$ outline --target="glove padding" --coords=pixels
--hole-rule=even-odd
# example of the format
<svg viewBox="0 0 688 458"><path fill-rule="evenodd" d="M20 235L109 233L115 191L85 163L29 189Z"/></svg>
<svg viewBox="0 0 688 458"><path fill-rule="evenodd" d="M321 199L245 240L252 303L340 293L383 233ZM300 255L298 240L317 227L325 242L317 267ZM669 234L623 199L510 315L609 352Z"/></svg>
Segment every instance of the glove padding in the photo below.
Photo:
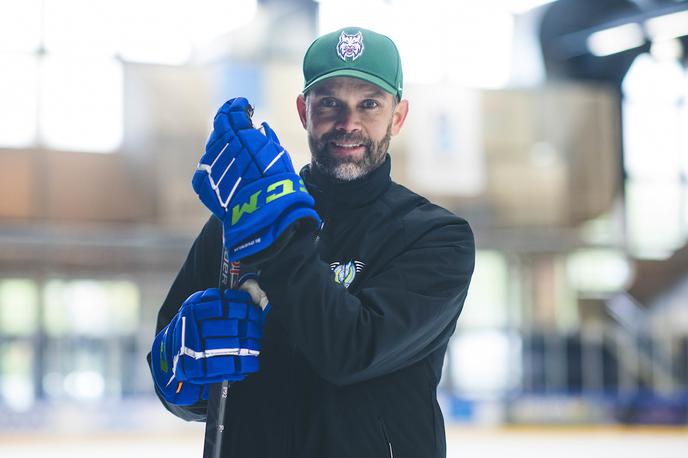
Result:
<svg viewBox="0 0 688 458"><path fill-rule="evenodd" d="M318 227L321 220L314 209L314 199L309 195L301 179L295 172L289 155L267 123L262 123L264 134L252 126L251 117L252 110L246 98L234 98L225 103L215 116L214 127L192 181L193 188L201 200L224 224L225 244L228 249L230 261L237 261L267 249L281 236L290 225L298 221L307 221Z"/></svg>
<svg viewBox="0 0 688 458"><path fill-rule="evenodd" d="M192 405L203 399L207 399L207 384L225 381L235 382L243 380L247 375L258 371L258 360L263 323L268 309L263 310L252 302L251 296L245 291L225 290L223 295L218 288L194 293L187 299L168 325L156 337L153 344L151 365L155 384L165 400L176 405Z"/></svg>

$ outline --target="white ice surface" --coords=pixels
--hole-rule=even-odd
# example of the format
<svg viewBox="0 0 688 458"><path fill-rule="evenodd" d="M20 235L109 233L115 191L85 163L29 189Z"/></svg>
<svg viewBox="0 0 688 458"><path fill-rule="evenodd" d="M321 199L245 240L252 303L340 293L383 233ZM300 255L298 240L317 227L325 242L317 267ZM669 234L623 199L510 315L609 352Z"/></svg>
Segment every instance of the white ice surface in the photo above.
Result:
<svg viewBox="0 0 688 458"><path fill-rule="evenodd" d="M448 440L448 458L619 458L688 458L688 430L654 430L650 429L628 430L589 427L565 429L490 429L449 427L447 432ZM104 458L140 457L153 458L178 458L200 457L202 448L202 428L197 425L190 425L171 433L100 433L87 436L42 433L0 434L0 457L5 458L91 458L95 457Z"/></svg>

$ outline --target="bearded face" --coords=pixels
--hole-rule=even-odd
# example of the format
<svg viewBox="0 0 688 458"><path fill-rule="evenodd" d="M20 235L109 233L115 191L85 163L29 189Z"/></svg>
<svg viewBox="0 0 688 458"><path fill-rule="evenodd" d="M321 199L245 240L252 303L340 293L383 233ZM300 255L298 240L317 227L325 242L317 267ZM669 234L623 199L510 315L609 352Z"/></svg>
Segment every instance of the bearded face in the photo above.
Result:
<svg viewBox="0 0 688 458"><path fill-rule="evenodd" d="M297 107L303 127L307 130L310 150L312 155L311 165L338 181L350 181L358 179L368 174L384 162L391 138L400 131L408 111L408 102L404 100L397 102L394 96L375 85L361 79L350 77L334 77L324 81L313 87L307 95L300 95L297 99Z"/></svg>
<svg viewBox="0 0 688 458"><path fill-rule="evenodd" d="M317 138L310 131L308 137L313 164L319 168L322 172L340 181L351 181L363 177L379 166L384 161L391 139L391 120L387 127L384 137L378 141L374 141L361 132L348 133L340 131L330 131ZM349 155L347 149L351 150Z"/></svg>

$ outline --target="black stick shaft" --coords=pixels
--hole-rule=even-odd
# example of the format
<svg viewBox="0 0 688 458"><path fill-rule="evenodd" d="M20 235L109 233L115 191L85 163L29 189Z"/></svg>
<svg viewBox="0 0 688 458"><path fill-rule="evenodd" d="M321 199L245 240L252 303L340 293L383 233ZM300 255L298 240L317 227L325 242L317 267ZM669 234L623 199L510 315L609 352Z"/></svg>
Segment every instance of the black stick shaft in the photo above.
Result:
<svg viewBox="0 0 688 458"><path fill-rule="evenodd" d="M226 403L230 384L226 380L224 382L213 384L209 387L208 402L204 444L203 458L221 458ZM219 288L222 292L227 288L235 288L238 282L240 270L240 262L232 262L230 267L229 255L225 242L225 235L223 229L223 244L221 264L219 280ZM253 116L254 110L252 106L248 104L247 113L250 119Z"/></svg>
<svg viewBox="0 0 688 458"><path fill-rule="evenodd" d="M226 405L229 387L229 382L225 382L212 384L209 388L207 414L205 433L203 458L221 458L224 427L224 422ZM228 257L228 252L224 245L224 240L223 245L219 284L219 290L224 291L227 287L232 288L236 287L239 275L239 262L234 262L230 264Z"/></svg>

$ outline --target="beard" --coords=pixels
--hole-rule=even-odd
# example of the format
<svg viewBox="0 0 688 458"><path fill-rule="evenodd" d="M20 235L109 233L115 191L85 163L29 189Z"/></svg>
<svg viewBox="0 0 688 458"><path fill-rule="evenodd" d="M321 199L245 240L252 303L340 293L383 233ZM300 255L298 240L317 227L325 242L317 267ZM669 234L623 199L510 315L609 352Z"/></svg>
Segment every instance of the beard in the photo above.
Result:
<svg viewBox="0 0 688 458"><path fill-rule="evenodd" d="M339 181L352 181L363 177L383 163L391 140L391 128L392 124L390 121L385 135L380 141L376 142L359 132L353 133L346 133L335 131L326 133L318 139L309 134L308 139L312 157L312 164L325 174ZM354 143L361 144L364 148L364 154L360 157L338 157L330 152L329 149L332 143Z"/></svg>

